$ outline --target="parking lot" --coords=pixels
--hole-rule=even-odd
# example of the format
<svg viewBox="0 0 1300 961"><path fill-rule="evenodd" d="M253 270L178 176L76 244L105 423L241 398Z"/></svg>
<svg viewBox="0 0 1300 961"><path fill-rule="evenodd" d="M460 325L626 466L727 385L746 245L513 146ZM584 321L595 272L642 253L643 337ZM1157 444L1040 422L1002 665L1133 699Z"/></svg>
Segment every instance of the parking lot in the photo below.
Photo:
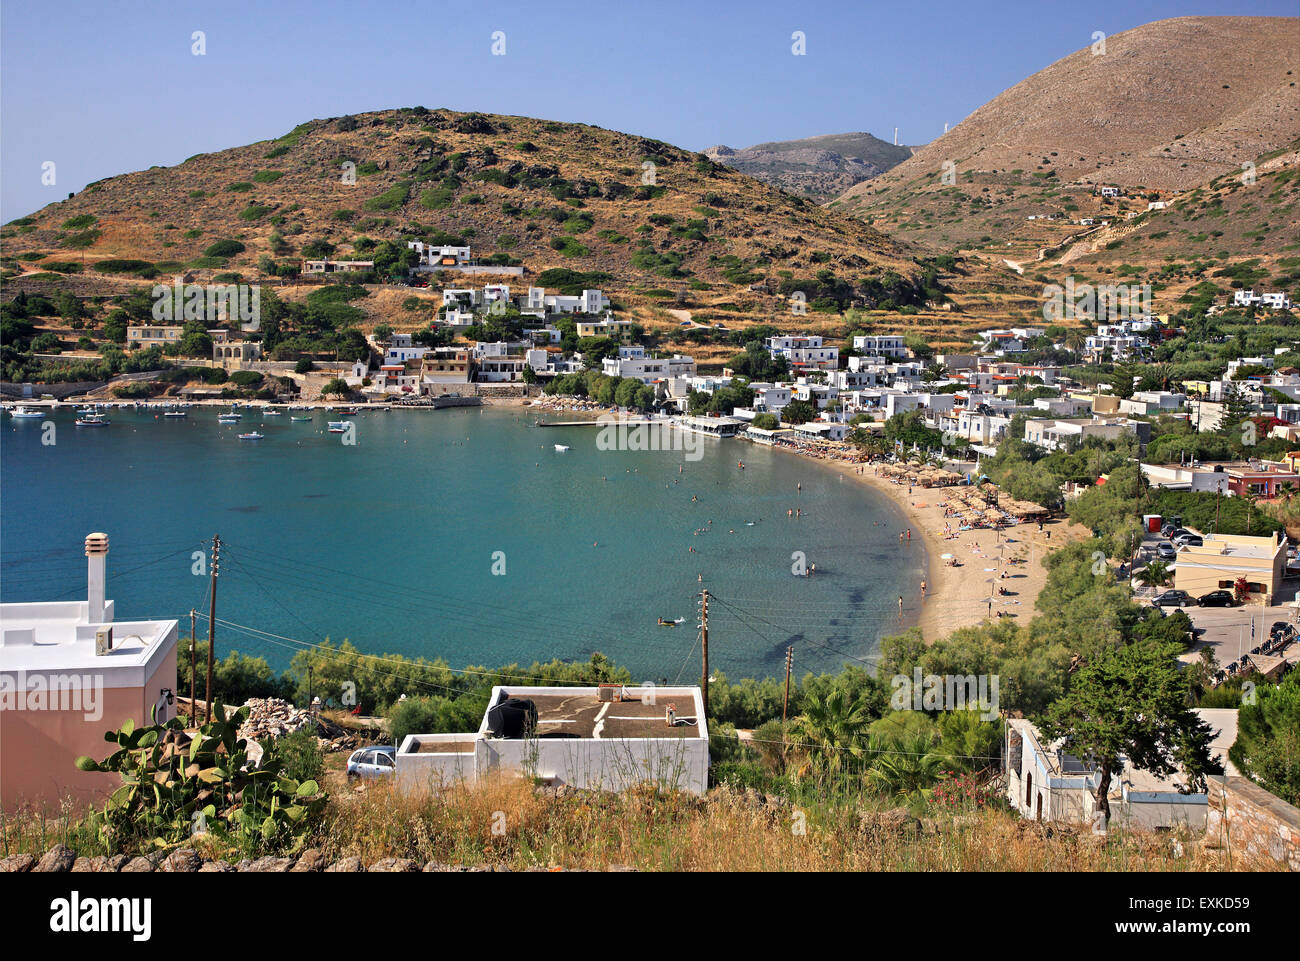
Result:
<svg viewBox="0 0 1300 961"><path fill-rule="evenodd" d="M1218 664L1225 665L1248 653L1268 638L1271 626L1278 621L1299 624L1300 609L1292 605L1300 588L1300 579L1286 579L1273 605L1248 604L1243 606L1202 608L1198 606L1182 608L1193 623L1196 640L1191 650L1181 656L1180 660L1190 663L1199 660L1201 648L1212 647ZM1135 571L1140 571L1145 564L1157 557L1157 545L1167 539L1150 533L1143 541ZM1292 644L1282 656L1292 663L1300 662L1300 644ZM1152 596L1168 588L1148 589L1139 592L1138 602L1150 603ZM1172 613L1175 608L1166 608L1166 613ZM1173 570L1177 563L1167 562Z"/></svg>

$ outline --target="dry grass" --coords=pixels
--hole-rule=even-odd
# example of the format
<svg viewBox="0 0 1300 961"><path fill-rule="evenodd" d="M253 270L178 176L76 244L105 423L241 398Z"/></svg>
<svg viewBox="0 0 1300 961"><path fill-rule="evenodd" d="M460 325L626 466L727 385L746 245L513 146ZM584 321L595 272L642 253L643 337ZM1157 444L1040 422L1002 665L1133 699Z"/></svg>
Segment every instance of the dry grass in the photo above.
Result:
<svg viewBox="0 0 1300 961"><path fill-rule="evenodd" d="M986 810L963 816L947 815L899 829L890 818L848 804L803 810L726 790L711 792L707 799L637 791L621 795L579 794L564 798L546 797L521 780L503 780L440 794L406 795L385 784L335 804L320 845L329 857L358 856L367 863L386 857L407 857L421 863L490 864L513 868L602 869L632 867L642 870L725 871L1203 871L1277 867L1247 863L1202 848L1194 839L1169 835L1112 833L1109 838L1094 837L1088 829L1049 827L1020 820L1005 811Z"/></svg>

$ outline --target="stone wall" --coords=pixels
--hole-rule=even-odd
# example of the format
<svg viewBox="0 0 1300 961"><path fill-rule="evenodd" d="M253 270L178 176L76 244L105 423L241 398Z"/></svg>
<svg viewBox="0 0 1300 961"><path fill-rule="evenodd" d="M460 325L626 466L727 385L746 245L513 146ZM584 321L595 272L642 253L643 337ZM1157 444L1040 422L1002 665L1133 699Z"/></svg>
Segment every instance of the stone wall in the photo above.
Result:
<svg viewBox="0 0 1300 961"><path fill-rule="evenodd" d="M1209 802L1206 837L1206 845L1246 856L1267 857L1286 865L1291 871L1300 871L1300 809L1269 793L1247 778L1236 776L1211 776L1209 780L1208 794Z"/></svg>

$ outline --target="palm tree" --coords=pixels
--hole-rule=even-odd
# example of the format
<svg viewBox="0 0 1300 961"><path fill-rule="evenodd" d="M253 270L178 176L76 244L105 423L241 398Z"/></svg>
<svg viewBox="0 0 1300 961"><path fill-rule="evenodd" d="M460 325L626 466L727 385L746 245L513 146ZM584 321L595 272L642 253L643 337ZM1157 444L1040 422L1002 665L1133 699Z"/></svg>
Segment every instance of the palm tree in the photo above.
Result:
<svg viewBox="0 0 1300 961"><path fill-rule="evenodd" d="M1153 560L1137 574L1137 578L1145 585L1151 587L1163 586L1172 580L1172 575L1166 563L1161 560Z"/></svg>
<svg viewBox="0 0 1300 961"><path fill-rule="evenodd" d="M922 733L899 738L871 737L866 750L872 757L872 766L867 775L868 784L890 797L912 800L920 799L938 779L948 759L936 749L932 737Z"/></svg>
<svg viewBox="0 0 1300 961"><path fill-rule="evenodd" d="M871 720L866 702L851 703L846 692L841 689L834 689L823 697L813 693L804 699L803 713L793 721L794 740L815 750L813 761L837 773L842 768L845 756L860 758L864 756L864 733Z"/></svg>
<svg viewBox="0 0 1300 961"><path fill-rule="evenodd" d="M1258 493L1252 491L1243 496L1247 504L1247 535L1250 535L1253 508L1260 498Z"/></svg>

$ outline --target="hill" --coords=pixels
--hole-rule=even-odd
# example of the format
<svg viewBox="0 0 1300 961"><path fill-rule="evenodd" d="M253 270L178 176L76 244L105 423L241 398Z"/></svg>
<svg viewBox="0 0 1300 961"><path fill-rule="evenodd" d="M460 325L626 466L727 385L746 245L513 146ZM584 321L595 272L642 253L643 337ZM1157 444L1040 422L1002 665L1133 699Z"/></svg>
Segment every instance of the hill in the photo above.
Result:
<svg viewBox="0 0 1300 961"><path fill-rule="evenodd" d="M703 151L709 158L782 190L822 202L833 199L855 185L887 171L911 156L913 148L891 144L868 133L862 132L765 143L741 149L719 145Z"/></svg>
<svg viewBox="0 0 1300 961"><path fill-rule="evenodd" d="M156 167L99 181L74 196L6 225L8 257L29 270L42 260L83 260L88 271L130 260L139 276L184 269L238 272L246 278L272 270L287 273L301 256L371 259L378 243L414 239L468 243L479 260L523 266L532 274L565 267L615 291L721 289L724 299L756 282L831 270L854 279L892 272L916 274L911 252L860 222L792 197L699 155L661 142L595 127L524 118L411 108L305 122L279 139L197 156L171 168Z"/></svg>
<svg viewBox="0 0 1300 961"><path fill-rule="evenodd" d="M1214 252L1229 261L1269 254L1275 245L1254 237L1273 228L1273 239L1295 229L1294 152L1300 128L1300 18L1190 17L1155 22L1106 38L1104 54L1085 47L1010 88L914 156L873 181L852 187L829 206L858 216L892 236L943 249L965 248L995 262L1053 262L1066 256L1079 240L1121 240L1079 222L1091 218L1125 223L1145 217L1149 202L1200 204L1220 185L1239 179L1245 189L1233 204L1247 220L1240 229L1215 235ZM1126 229L1124 261L1157 267L1185 237L1168 231L1147 245L1167 217L1153 216ZM1120 198L1101 197L1102 186L1120 187ZM1066 263L1086 255L1077 250Z"/></svg>

